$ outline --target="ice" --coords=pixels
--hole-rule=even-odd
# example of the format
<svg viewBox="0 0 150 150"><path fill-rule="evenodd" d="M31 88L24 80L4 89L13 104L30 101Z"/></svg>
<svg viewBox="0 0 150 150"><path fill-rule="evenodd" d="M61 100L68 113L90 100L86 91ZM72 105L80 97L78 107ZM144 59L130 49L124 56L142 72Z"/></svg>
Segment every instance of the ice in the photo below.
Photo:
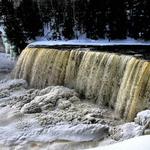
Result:
<svg viewBox="0 0 150 150"><path fill-rule="evenodd" d="M30 142L37 143L43 143L44 146L46 142L50 145L50 143L58 141L86 142L97 141L103 140L104 138L108 136L109 127L107 125L92 123L87 123L84 121L90 121L88 117L84 119L84 114L83 110L87 110L86 114L97 113L97 117L99 112L96 106L91 108L91 104L81 102L78 94L74 90L61 86L51 86L41 90L35 89L28 89L26 81L18 79L14 80L7 80L1 81L0 86L0 92L4 93L0 100L0 143L1 147L10 147L14 146L14 149L20 146L26 147ZM42 108L42 111L40 112L35 109L35 112L27 112L21 110L28 104L33 107L28 107L31 109L35 107L34 102ZM52 102L53 104L50 110L49 104L47 107L43 107ZM70 105L67 105L69 101ZM95 110L93 113L93 109ZM70 121L70 117L72 117ZM101 120L101 118L98 119Z"/></svg>

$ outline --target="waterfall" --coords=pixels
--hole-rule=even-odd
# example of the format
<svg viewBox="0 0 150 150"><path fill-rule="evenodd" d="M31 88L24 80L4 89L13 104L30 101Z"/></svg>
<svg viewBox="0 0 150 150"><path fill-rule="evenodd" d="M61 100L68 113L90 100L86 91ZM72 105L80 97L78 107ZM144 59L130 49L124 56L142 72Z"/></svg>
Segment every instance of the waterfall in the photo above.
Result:
<svg viewBox="0 0 150 150"><path fill-rule="evenodd" d="M49 49L39 48L26 48L22 53L19 58L13 73L14 78L22 78L28 81L29 85L36 88L43 88L49 85L63 85L68 87L73 88L81 95L99 105L105 106L114 109L116 113L116 115L130 121L135 117L136 113L148 107L150 99L150 62L130 56L117 54L113 53L103 52L97 52L93 51L76 49L68 50Z"/></svg>

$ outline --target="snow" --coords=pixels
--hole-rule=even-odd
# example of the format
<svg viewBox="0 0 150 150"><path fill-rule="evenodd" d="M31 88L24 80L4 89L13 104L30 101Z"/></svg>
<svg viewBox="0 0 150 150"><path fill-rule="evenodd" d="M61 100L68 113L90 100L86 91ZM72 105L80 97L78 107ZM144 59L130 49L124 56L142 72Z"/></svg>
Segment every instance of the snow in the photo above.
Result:
<svg viewBox="0 0 150 150"><path fill-rule="evenodd" d="M41 90L35 89L27 89L26 85L27 85L26 81L19 79L12 80L0 81L0 145L8 146L15 145L20 145L25 142L31 143L31 141L35 143L38 142L44 145L45 142L51 144L51 142L60 141L65 141L63 140L74 142L74 143L79 142L90 142L94 140L97 141L101 140L108 135L108 129L109 129L107 125L97 124L86 124L81 120L85 119L80 119L81 124L75 121L71 123L66 116L72 116L71 120L76 120L79 116L83 115L83 109L90 113L91 113L93 108L96 112L96 106L91 108L91 104L84 104L84 108L82 103L77 101L77 102L73 101L69 107L62 109L58 108L57 106L64 101L66 101L78 94L73 90L60 86L51 86ZM42 108L43 110L42 112L24 113L19 110L27 104L32 102L33 100L34 102L31 109L34 109L35 105L34 105L37 100L39 107L43 105L47 107L50 103L50 106L46 108ZM52 103L50 102L55 102L53 107L51 110Z"/></svg>
<svg viewBox="0 0 150 150"><path fill-rule="evenodd" d="M102 133L103 129L104 131L104 126L96 125L97 124L91 125L80 124L76 125L55 125L51 125L44 128L39 123L39 121L35 115L25 115L16 110L13 109L8 106L5 107L0 109L0 137L0 144L11 144L20 144L23 140L29 141L50 142L60 140L70 140L78 142L83 141L90 141L94 139L102 139L101 134L98 132ZM96 134L97 136L94 135Z"/></svg>
<svg viewBox="0 0 150 150"><path fill-rule="evenodd" d="M150 135L146 135L148 136L142 136L134 138L121 142L107 146L100 147L100 146L96 148L88 149L86 150L150 150Z"/></svg>
<svg viewBox="0 0 150 150"><path fill-rule="evenodd" d="M4 90L8 89L6 90L16 87L21 87L26 88L27 86L27 84L25 80L21 79L14 79L12 80L8 80L4 81L6 80L1 80L0 83L0 91Z"/></svg>
<svg viewBox="0 0 150 150"><path fill-rule="evenodd" d="M138 113L136 119L135 117L135 122L139 124L140 125L144 126L148 123L150 122L150 110L145 110L143 111Z"/></svg>
<svg viewBox="0 0 150 150"><path fill-rule="evenodd" d="M4 28L1 24L0 28L0 32L4 33L4 29L2 28Z"/></svg>
<svg viewBox="0 0 150 150"><path fill-rule="evenodd" d="M17 150L25 149L29 149L34 150L34 146L33 148L31 144L39 146L36 144L39 143L44 148L36 148L40 150L46 149L55 150L65 149L68 150L79 150L83 149L90 148L89 150L138 150L150 150L150 145L148 141L150 140L150 136L143 136L130 139L123 142L119 142L115 144L111 143L117 142L112 139L106 139L103 141L99 141L108 136L108 126L100 124L99 123L95 124L74 123L69 123L68 119L64 116L65 112L68 117L73 110L78 115L78 107L81 111L80 116L85 112L82 110L87 110L87 112L91 112L90 108L96 112L96 106L95 108L90 103L90 107L86 107L85 103L82 102L82 107L79 105L81 101L73 101L72 108L67 108L63 111L57 108L60 102L67 100L65 96L69 98L69 94L70 96L79 95L75 91L61 86L51 86L41 90L31 89L26 89L26 81L19 79L21 80L11 80L0 82L0 93L2 94L0 100L0 146L3 147L7 146L9 150L11 146L15 145L12 149L19 149ZM44 108L42 113L37 113L27 114L20 111L22 107L31 102L36 100L39 104L44 103L45 105L50 103L50 99L54 101L57 99L56 105L54 106L55 110L51 110L50 108ZM125 138L134 132L138 135L136 125L134 128L131 123L121 126L125 129L122 133L123 133ZM56 120L65 117L66 122ZM142 113L146 117L149 113L147 111ZM53 120L54 120L58 123L49 123ZM55 115L60 111L59 116ZM59 96L60 100L57 100ZM20 93L19 95L15 92ZM55 111L56 113L51 113ZM96 148L91 148L96 146ZM113 145L107 145L111 144Z"/></svg>
<svg viewBox="0 0 150 150"><path fill-rule="evenodd" d="M10 72L11 72L15 65L15 60L11 58L12 57L8 54L2 53L0 53L0 80L1 80L5 78L8 78L6 79L10 78Z"/></svg>
<svg viewBox="0 0 150 150"><path fill-rule="evenodd" d="M144 42L146 41L141 40L137 40L130 38L128 38L124 40L113 40L109 41L106 39L93 40L85 38L83 38L76 40L77 39L71 40L62 40L52 41L54 40L48 41L42 39L44 38L40 38L38 39L39 41L34 42L28 45L29 47L32 46L37 46L39 45L46 46L65 45L63 46L68 45L73 45L77 46L80 45L80 46L84 45L91 46L91 45L96 46L108 46L115 45L113 46L118 45L143 45L148 46L150 45L150 41Z"/></svg>
<svg viewBox="0 0 150 150"><path fill-rule="evenodd" d="M9 71L13 69L11 68L13 68L15 63L13 59L11 58L9 54L1 53L0 54L0 72L9 72Z"/></svg>
<svg viewBox="0 0 150 150"><path fill-rule="evenodd" d="M138 136L142 135L143 133L143 126L141 126L133 122L129 122L131 123L126 123L115 127L110 130L111 136L112 138L118 141L122 141L128 139Z"/></svg>

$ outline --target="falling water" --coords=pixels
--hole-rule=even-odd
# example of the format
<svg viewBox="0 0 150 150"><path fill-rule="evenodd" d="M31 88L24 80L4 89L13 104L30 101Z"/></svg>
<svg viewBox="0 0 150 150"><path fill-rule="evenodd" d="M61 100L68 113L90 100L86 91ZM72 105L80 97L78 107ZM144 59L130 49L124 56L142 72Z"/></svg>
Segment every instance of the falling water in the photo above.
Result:
<svg viewBox="0 0 150 150"><path fill-rule="evenodd" d="M148 105L150 98L150 62L130 56L111 53L103 52L82 51L77 49L73 50L43 49L45 48L26 48L22 53L17 63L14 73L14 78L22 78L28 81L30 87L43 88L49 85L64 85L70 88L74 88L78 92L87 99L88 99L99 105L107 106L115 110L117 116L122 117L127 120L132 120L138 111L145 109Z"/></svg>

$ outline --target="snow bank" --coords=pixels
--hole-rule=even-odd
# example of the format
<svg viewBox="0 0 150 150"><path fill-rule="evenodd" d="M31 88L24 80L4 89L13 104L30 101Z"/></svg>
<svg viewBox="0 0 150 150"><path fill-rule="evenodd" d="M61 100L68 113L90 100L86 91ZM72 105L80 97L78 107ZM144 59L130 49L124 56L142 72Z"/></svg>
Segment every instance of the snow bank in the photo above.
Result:
<svg viewBox="0 0 150 150"><path fill-rule="evenodd" d="M80 46L84 45L91 46L91 45L96 46L104 46L119 45L150 45L150 41L146 42L141 40L135 40L131 38L128 38L124 40L113 40L109 41L105 39L94 40L88 39L70 40L64 41L66 40L50 41L45 41L43 40L34 42L28 45L28 47L33 46L39 46L37 45L42 46L40 45L45 46L53 46L57 45L55 46L65 45L63 46L68 45L73 45L77 46L80 45Z"/></svg>
<svg viewBox="0 0 150 150"><path fill-rule="evenodd" d="M121 141L132 138L138 136L142 135L143 133L143 127L139 125L134 123L135 122L130 122L132 123L126 123L122 125L117 126L111 129L110 132L111 136L114 140Z"/></svg>
<svg viewBox="0 0 150 150"><path fill-rule="evenodd" d="M121 142L107 146L101 147L100 146L96 148L88 149L89 150L150 150L150 135L146 135L148 136L142 136L134 138Z"/></svg>
<svg viewBox="0 0 150 150"><path fill-rule="evenodd" d="M1 53L0 54L0 72L9 72L9 71L13 69L11 68L13 68L15 63L14 60L12 60L9 54Z"/></svg>
<svg viewBox="0 0 150 150"><path fill-rule="evenodd" d="M150 124L150 110L146 110L138 113L136 119L135 117L135 122L140 125L145 126L148 122ZM150 127L150 125L148 126Z"/></svg>
<svg viewBox="0 0 150 150"><path fill-rule="evenodd" d="M61 86L50 86L46 88L41 90L37 89L27 89L27 83L23 80L8 80L0 82L0 147L5 147L19 150L26 149L30 149L32 150L36 148L39 150L49 149L52 150L58 150L62 149L69 150L79 150L92 147L99 146L99 147L90 149L93 150L138 150L150 150L150 144L147 142L150 140L150 136L146 136L129 140L115 144L107 146L101 146L110 144L117 141L111 139L105 143L101 143L100 141L109 136L109 129L111 125L116 120L111 120L111 116L112 112L108 112L108 110L103 109L87 101L82 100L77 96L79 96L74 90ZM139 132L143 131L139 125L134 124L129 124L121 125L120 128L116 128L119 136L124 139L133 137L132 135L137 136ZM144 113L139 113L138 117L139 116L149 117L149 110ZM34 108L37 106L40 108L40 112ZM33 108L34 112L30 112Z"/></svg>
<svg viewBox="0 0 150 150"><path fill-rule="evenodd" d="M25 147L27 144L24 142L43 143L49 143L57 141L65 141L63 140L78 142L98 141L103 139L108 136L109 127L105 124L100 124L102 112L95 106L88 103L81 102L79 98L77 93L73 90L62 86L50 86L46 88L41 90L37 89L27 89L26 82L23 80L15 80L1 81L0 84L0 145L2 145L10 147L14 145L20 146L23 142ZM91 116L91 118L89 117L85 118L86 115ZM38 109L35 108L40 108L40 112ZM96 120L100 122L98 124Z"/></svg>

